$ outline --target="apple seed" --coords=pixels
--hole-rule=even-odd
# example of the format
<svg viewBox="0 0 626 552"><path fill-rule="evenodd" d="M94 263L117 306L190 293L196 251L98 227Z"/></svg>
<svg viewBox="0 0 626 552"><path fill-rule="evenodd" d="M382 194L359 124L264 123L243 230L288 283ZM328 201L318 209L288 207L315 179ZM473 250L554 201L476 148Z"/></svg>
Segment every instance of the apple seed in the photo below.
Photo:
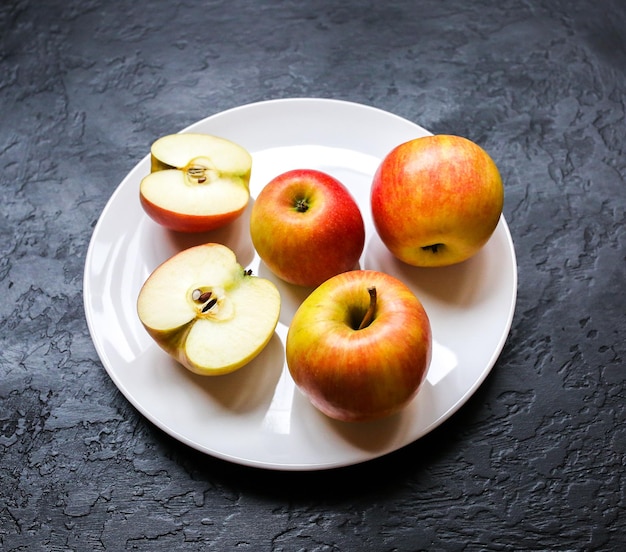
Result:
<svg viewBox="0 0 626 552"><path fill-rule="evenodd" d="M217 302L217 298L213 298L203 307L201 312L204 313L208 312L210 309L214 307Z"/></svg>
<svg viewBox="0 0 626 552"><path fill-rule="evenodd" d="M200 184L204 184L207 180L206 171L208 170L204 167L198 166L190 166L187 170L187 174L191 179Z"/></svg>
<svg viewBox="0 0 626 552"><path fill-rule="evenodd" d="M213 293L209 290L204 292L200 289L194 289L191 296L193 301L197 303L199 307L202 306L201 311L203 314L206 313L214 307L219 300L215 297L212 298Z"/></svg>
<svg viewBox="0 0 626 552"><path fill-rule="evenodd" d="M212 292L210 291L206 291L199 296L198 300L200 303L204 303L210 299L212 295Z"/></svg>
<svg viewBox="0 0 626 552"><path fill-rule="evenodd" d="M200 303L204 303L208 301L211 297L212 296L212 292L211 291L207 291L203 292L202 291L201 289L195 289L192 293L192 299L196 302Z"/></svg>

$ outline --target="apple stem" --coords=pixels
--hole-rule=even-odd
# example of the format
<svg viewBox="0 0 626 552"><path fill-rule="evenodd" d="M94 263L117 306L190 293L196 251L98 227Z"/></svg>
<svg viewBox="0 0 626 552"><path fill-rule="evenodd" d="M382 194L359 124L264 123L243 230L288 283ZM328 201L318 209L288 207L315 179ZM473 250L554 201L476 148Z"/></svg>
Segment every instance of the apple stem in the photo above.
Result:
<svg viewBox="0 0 626 552"><path fill-rule="evenodd" d="M309 207L308 202L306 198L301 198L296 201L295 208L297 212L303 213L307 211Z"/></svg>
<svg viewBox="0 0 626 552"><path fill-rule="evenodd" d="M373 320L376 308L377 296L376 287L371 287L366 291L368 291L370 298L369 306L358 328L360 330L370 325Z"/></svg>

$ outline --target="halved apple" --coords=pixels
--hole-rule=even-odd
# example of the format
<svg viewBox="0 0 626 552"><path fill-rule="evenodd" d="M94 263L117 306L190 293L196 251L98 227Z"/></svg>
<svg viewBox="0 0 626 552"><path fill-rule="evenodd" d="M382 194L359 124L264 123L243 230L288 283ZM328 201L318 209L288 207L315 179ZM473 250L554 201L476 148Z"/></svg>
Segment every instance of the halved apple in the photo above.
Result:
<svg viewBox="0 0 626 552"><path fill-rule="evenodd" d="M200 232L215 229L231 222L241 215L247 206L250 197L249 183L253 158L245 148L229 140L207 134L193 133L165 135L151 145L151 173L142 179L140 186L140 201L147 214L158 223L172 230L184 232Z"/></svg>
<svg viewBox="0 0 626 552"><path fill-rule="evenodd" d="M248 363L263 350L273 335L279 317L281 301L277 287L270 281L253 275L238 263L234 252L224 245L210 243L189 248L176 254L154 270L144 283L138 296L137 311L143 326L160 347L192 372L203 375L217 375L232 372Z"/></svg>

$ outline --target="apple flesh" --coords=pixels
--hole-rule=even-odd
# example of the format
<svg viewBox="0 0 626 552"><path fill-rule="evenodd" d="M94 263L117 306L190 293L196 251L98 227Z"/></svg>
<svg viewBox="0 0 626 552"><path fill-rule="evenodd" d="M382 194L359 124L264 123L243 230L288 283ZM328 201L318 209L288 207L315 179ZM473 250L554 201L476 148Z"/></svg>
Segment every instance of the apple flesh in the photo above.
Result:
<svg viewBox="0 0 626 552"><path fill-rule="evenodd" d="M155 141L151 147L151 172L140 182L140 202L145 211L153 220L169 229L182 232L199 232L211 230L230 223L242 214L249 202L249 185L252 163L251 154L241 146L223 138L199 133L184 133L164 136Z"/></svg>
<svg viewBox="0 0 626 552"><path fill-rule="evenodd" d="M432 332L428 316L420 301L403 282L385 273L368 270L356 270L338 275L324 282L305 299L294 315L286 340L286 359L290 373L296 385L317 409L333 419L351 422L371 420L388 416L401 410L415 397L426 375L432 356Z"/></svg>
<svg viewBox="0 0 626 552"><path fill-rule="evenodd" d="M465 138L447 135L437 135L418 138L397 146L383 159L374 176L371 191L371 210L376 231L387 248L400 260L410 265L426 267L444 266L459 263L475 255L488 242L498 223L503 209L504 193L501 177L494 161L480 146Z"/></svg>
<svg viewBox="0 0 626 552"><path fill-rule="evenodd" d="M261 191L252 207L250 223L250 233L253 244L260 257L272 272L287 282L301 286L314 287L333 276L355 268L363 250L365 237L365 226L358 205L346 187L335 178L321 171L310 169L297 169L280 174L269 182Z"/></svg>
<svg viewBox="0 0 626 552"><path fill-rule="evenodd" d="M203 375L217 375L231 372L245 365L261 352L273 335L278 321L280 309L280 295L274 284L268 280L254 276L239 264L233 251L221 244L211 243L189 248L178 253L156 268L147 279L140 291L137 303L138 317L148 333L161 348L192 372Z"/></svg>

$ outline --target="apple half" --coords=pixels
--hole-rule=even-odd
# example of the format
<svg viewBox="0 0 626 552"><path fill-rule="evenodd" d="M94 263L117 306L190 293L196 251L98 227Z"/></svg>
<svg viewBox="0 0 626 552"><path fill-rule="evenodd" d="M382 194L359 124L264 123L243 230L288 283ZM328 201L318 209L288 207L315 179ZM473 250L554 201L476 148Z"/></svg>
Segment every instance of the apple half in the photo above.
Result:
<svg viewBox="0 0 626 552"><path fill-rule="evenodd" d="M178 253L157 267L146 280L138 295L137 308L139 319L148 333L161 348L189 370L200 375L218 375L232 372L246 365L264 349L274 333L279 317L281 301L277 287L270 281L253 275L238 263L234 252L224 245L211 243L189 248Z"/></svg>
<svg viewBox="0 0 626 552"><path fill-rule="evenodd" d="M249 186L253 158L246 149L231 141L211 135L198 133L184 133L162 136L151 145L151 172L140 182L140 202L145 211L153 220L169 229L182 232L199 232L211 230L228 224L241 215L247 206L250 197Z"/></svg>

